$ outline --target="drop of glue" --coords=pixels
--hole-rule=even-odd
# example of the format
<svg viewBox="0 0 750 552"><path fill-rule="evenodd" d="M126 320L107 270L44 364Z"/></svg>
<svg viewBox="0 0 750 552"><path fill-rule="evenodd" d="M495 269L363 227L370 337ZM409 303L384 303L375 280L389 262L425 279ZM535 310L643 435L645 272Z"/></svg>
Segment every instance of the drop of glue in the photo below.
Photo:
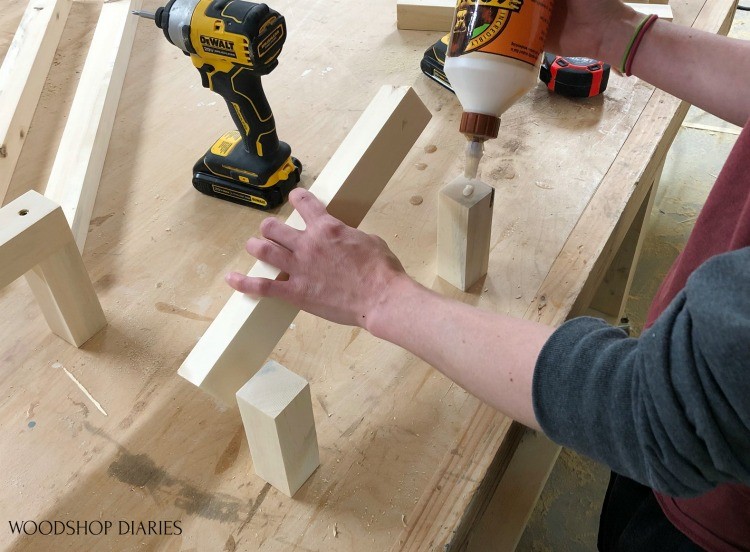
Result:
<svg viewBox="0 0 750 552"><path fill-rule="evenodd" d="M462 192L463 196L465 197L469 197L473 194L474 190L474 186L470 184L467 184L464 188Z"/></svg>

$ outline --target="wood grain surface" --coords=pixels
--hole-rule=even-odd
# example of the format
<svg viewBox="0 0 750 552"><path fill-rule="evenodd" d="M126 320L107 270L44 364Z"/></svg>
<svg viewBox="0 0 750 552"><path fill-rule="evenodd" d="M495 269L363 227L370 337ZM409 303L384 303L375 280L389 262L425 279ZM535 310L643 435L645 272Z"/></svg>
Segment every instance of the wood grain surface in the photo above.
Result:
<svg viewBox="0 0 750 552"><path fill-rule="evenodd" d="M78 350L51 334L27 286L21 280L0 291L0 547L9 550L384 550L395 548L438 550L460 544L501 477L519 434L516 423L484 406L413 355L357 329L337 326L301 312L270 357L310 381L322 465L291 500L254 476L239 413L223 407L175 374L177 369L231 294L222 277L229 270L246 271L253 262L242 248L266 214L198 194L190 185L191 165L232 123L221 98L204 89L192 64L149 21L140 20L83 256L110 325ZM435 276L437 191L460 172L464 140L457 131L460 109L455 97L419 72L419 59L441 33L396 30L394 2L387 0L358 4L282 0L272 5L287 18L289 35L277 69L263 81L281 135L304 165L302 185L308 188L382 84L412 85L433 114L431 122L362 223L361 229L383 236L418 282L484 309L558 323L567 318L577 298L607 267L592 271L617 246L646 195L649 171L681 111L679 104L635 78L612 75L606 95L585 101L553 96L540 84L504 115L498 139L488 143L480 177L497 188L488 276L463 294ZM44 189L100 8L98 1L77 1L72 10L9 190L9 200L29 189ZM114 520L109 536L12 536L8 520ZM719 31L734 7L731 0L681 0L672 3L676 22ZM118 535L118 522L180 520L180 535ZM5 0L0 15L0 56L4 56L27 2ZM274 213L284 220L292 210L288 204Z"/></svg>

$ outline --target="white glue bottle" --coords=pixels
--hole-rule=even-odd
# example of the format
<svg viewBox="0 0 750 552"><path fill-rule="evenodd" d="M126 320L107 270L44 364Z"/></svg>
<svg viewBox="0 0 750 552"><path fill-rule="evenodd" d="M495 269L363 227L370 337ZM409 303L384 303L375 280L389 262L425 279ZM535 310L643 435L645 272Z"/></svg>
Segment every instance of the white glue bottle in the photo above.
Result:
<svg viewBox="0 0 750 552"><path fill-rule="evenodd" d="M477 168L482 155L484 141L497 137L501 115L515 102L534 86L538 74L542 51L552 11L553 0L458 0L455 12L445 65L445 72L464 110L459 129L468 139L465 177L476 178Z"/></svg>

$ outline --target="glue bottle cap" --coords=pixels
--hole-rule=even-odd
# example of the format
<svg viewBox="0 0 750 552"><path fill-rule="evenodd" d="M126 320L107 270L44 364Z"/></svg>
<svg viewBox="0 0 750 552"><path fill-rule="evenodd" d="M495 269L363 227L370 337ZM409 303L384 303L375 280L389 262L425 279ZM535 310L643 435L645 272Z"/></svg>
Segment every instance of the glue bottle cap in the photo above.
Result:
<svg viewBox="0 0 750 552"><path fill-rule="evenodd" d="M472 112L463 112L461 119L459 130L472 140L481 141L497 138L499 130L500 118L495 116Z"/></svg>

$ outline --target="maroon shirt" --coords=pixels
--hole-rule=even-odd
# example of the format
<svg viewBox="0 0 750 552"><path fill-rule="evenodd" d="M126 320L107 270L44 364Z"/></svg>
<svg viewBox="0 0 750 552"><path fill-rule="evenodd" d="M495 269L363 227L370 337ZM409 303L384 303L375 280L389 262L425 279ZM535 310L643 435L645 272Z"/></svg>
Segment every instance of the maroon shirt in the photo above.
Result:
<svg viewBox="0 0 750 552"><path fill-rule="evenodd" d="M685 247L676 260L652 302L645 327L650 326L678 293L683 289L690 274L704 262L714 255L750 246L750 124L746 124L703 207ZM711 551L750 551L750 487L734 484L725 484L697 498L674 498L655 493L664 513L675 526L697 544Z"/></svg>

